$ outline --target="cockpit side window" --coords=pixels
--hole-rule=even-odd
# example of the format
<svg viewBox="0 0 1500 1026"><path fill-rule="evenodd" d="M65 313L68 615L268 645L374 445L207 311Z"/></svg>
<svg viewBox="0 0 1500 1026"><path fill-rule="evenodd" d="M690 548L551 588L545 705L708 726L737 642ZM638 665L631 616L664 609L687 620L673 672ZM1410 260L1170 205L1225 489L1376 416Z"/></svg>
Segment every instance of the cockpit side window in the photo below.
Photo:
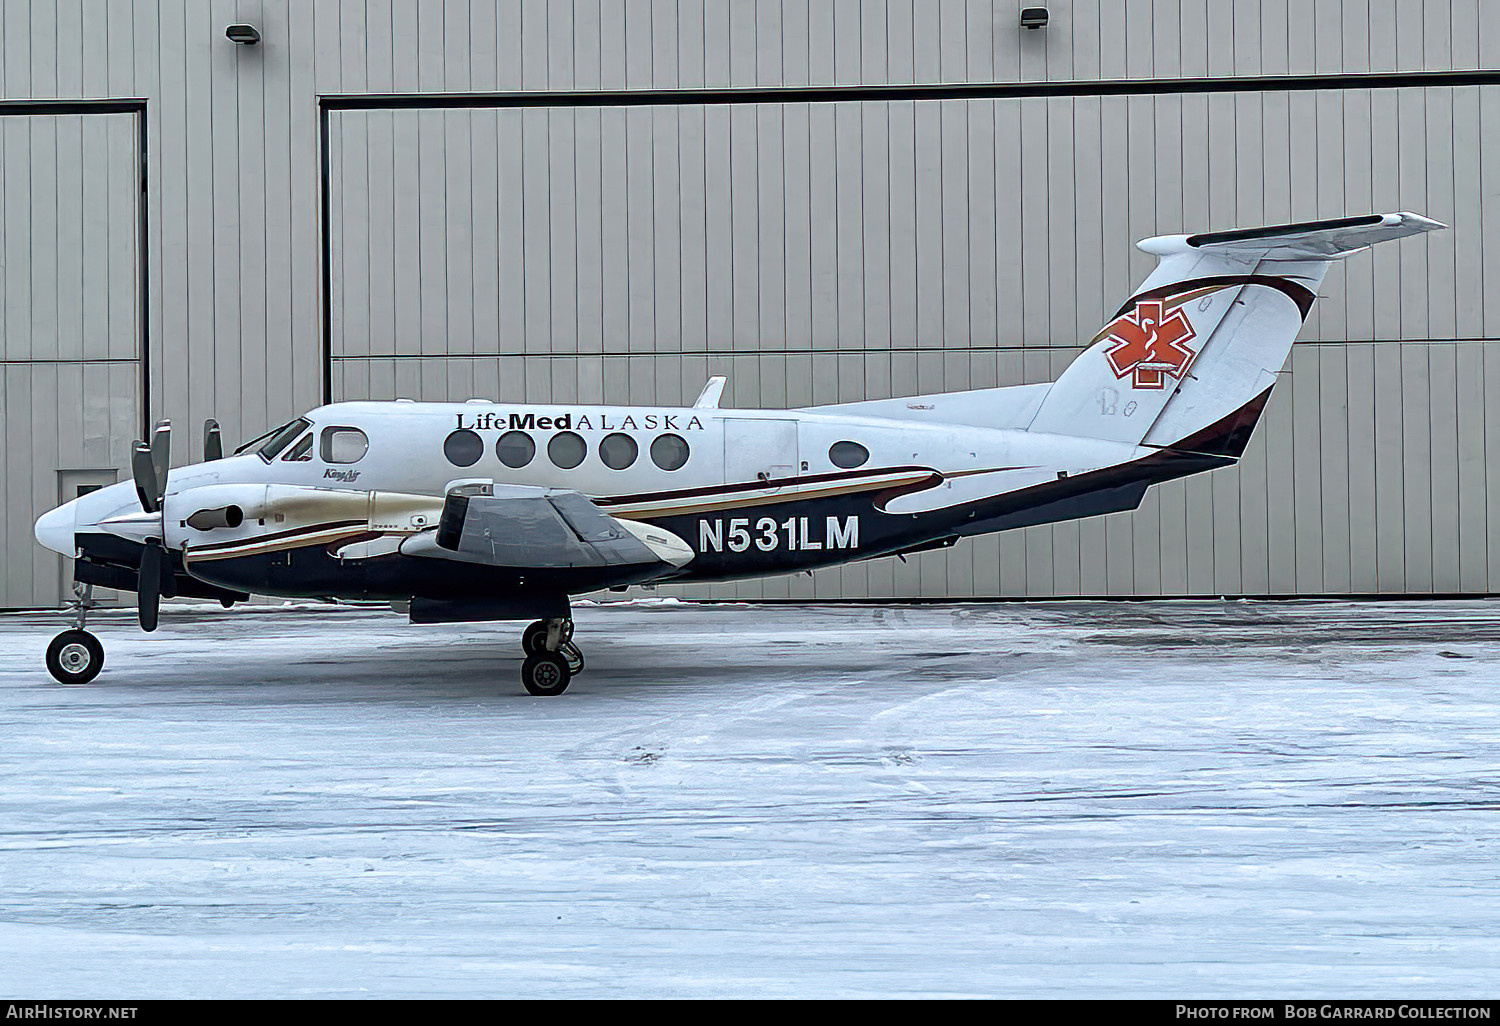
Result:
<svg viewBox="0 0 1500 1026"><path fill-rule="evenodd" d="M295 446L282 457L283 461L298 462L311 460L311 453L313 442L313 434L309 432L297 442Z"/></svg>
<svg viewBox="0 0 1500 1026"><path fill-rule="evenodd" d="M237 449L235 453L253 452L269 463L284 449L305 430L312 425L304 418L300 418L264 434Z"/></svg>
<svg viewBox="0 0 1500 1026"><path fill-rule="evenodd" d="M344 426L331 426L323 429L321 436L321 457L324 462L332 464L351 464L361 460L368 450L369 444L367 435L359 428Z"/></svg>

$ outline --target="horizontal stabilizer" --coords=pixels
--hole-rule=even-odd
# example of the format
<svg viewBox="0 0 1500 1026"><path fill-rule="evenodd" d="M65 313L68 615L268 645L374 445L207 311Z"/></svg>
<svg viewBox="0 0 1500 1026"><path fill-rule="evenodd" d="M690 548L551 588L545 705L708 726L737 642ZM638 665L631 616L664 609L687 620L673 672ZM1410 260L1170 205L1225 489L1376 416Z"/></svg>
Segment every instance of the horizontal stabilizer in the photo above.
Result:
<svg viewBox="0 0 1500 1026"><path fill-rule="evenodd" d="M1341 259L1377 243L1446 228L1441 222L1409 211L1189 235L1159 236L1140 241L1138 249L1160 256L1193 251L1241 255L1262 259L1319 260Z"/></svg>

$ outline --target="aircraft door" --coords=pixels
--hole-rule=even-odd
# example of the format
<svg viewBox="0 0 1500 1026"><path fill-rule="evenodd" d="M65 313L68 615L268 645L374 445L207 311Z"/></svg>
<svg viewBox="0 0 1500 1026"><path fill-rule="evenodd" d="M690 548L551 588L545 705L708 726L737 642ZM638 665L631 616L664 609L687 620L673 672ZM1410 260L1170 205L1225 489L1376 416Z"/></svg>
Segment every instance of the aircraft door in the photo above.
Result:
<svg viewBox="0 0 1500 1026"><path fill-rule="evenodd" d="M797 476L798 458L798 423L791 419L725 418L723 422L724 432L724 465L726 482L764 481L785 479Z"/></svg>

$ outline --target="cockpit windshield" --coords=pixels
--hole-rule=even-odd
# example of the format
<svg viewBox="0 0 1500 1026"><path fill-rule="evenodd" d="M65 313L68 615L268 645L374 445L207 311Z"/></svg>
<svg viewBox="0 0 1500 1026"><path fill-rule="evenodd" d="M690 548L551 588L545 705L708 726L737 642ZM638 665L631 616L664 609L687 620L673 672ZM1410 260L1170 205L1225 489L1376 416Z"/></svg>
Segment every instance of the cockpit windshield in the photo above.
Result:
<svg viewBox="0 0 1500 1026"><path fill-rule="evenodd" d="M269 431L245 443L235 450L235 454L254 453L269 462L305 430L311 426L309 421L304 418L298 418L293 421Z"/></svg>

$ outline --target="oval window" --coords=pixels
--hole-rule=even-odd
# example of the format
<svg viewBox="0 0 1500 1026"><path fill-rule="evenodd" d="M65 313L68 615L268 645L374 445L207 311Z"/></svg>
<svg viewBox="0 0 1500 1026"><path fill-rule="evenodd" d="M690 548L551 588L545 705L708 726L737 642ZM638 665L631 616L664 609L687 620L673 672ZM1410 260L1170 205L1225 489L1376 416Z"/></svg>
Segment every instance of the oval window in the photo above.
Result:
<svg viewBox="0 0 1500 1026"><path fill-rule="evenodd" d="M531 436L521 431L510 431L501 435L496 443L496 455L504 466L514 469L526 467L535 456L536 446Z"/></svg>
<svg viewBox="0 0 1500 1026"><path fill-rule="evenodd" d="M616 470L626 469L634 463L638 455L638 443L631 437L622 433L613 433L604 437L599 444L599 454L602 461L610 468Z"/></svg>
<svg viewBox="0 0 1500 1026"><path fill-rule="evenodd" d="M324 462L332 464L350 464L358 461L368 452L368 439L364 432L358 428L342 426L324 428L321 437L321 455Z"/></svg>
<svg viewBox="0 0 1500 1026"><path fill-rule="evenodd" d="M656 466L667 471L675 471L685 465L689 456L688 443L680 436L673 434L663 434L655 439L650 448L651 457Z"/></svg>
<svg viewBox="0 0 1500 1026"><path fill-rule="evenodd" d="M449 462L456 466L467 467L477 462L483 453L484 447L481 437L474 431L466 429L459 429L450 433L444 443L444 453Z"/></svg>
<svg viewBox="0 0 1500 1026"><path fill-rule="evenodd" d="M553 437L548 444L548 454L551 461L560 469L571 469L580 465L584 460L587 450L587 445L581 436L572 432L561 432Z"/></svg>
<svg viewBox="0 0 1500 1026"><path fill-rule="evenodd" d="M862 444L852 441L844 440L833 443L829 451L829 459L836 466L846 469L856 468L867 462L870 455L868 450Z"/></svg>

